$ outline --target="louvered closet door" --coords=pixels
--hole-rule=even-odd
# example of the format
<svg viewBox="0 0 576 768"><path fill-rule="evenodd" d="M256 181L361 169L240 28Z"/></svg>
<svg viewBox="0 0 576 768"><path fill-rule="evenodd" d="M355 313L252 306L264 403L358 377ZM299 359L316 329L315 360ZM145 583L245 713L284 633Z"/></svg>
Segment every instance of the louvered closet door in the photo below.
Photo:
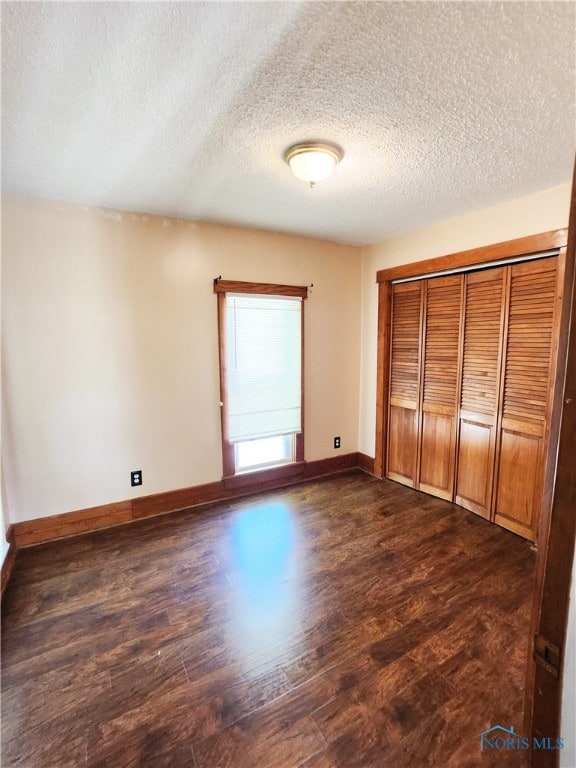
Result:
<svg viewBox="0 0 576 768"><path fill-rule="evenodd" d="M465 297L459 439L457 459L456 503L487 518L491 517L491 502L494 468L499 397L499 384L501 357L505 269L501 268L485 270L465 275Z"/></svg>
<svg viewBox="0 0 576 768"><path fill-rule="evenodd" d="M421 427L420 467L418 489L445 499L453 500L456 447L459 368L459 340L461 305L462 275L426 280L425 285L425 302L423 340Z"/></svg>
<svg viewBox="0 0 576 768"><path fill-rule="evenodd" d="M495 522L531 540L535 540L542 494L544 456L551 386L550 377L553 346L556 342L555 321L555 310L557 299L557 257L510 266L510 292L503 383L503 396L496 481Z"/></svg>
<svg viewBox="0 0 576 768"><path fill-rule="evenodd" d="M387 477L412 487L416 484L418 445L418 409L420 393L419 384L421 316L421 299L422 289L420 281L392 286L391 342L390 382Z"/></svg>

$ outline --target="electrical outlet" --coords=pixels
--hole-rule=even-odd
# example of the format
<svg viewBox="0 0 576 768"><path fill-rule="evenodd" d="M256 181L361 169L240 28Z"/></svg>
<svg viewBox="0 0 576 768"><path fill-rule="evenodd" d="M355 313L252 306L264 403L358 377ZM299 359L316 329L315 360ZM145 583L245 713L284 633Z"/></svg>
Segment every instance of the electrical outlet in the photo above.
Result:
<svg viewBox="0 0 576 768"><path fill-rule="evenodd" d="M143 471L140 470L136 471L132 471L131 474L131 486L141 486L142 484L142 472Z"/></svg>
<svg viewBox="0 0 576 768"><path fill-rule="evenodd" d="M334 436L334 447L335 449L339 449L341 444L341 441L340 436L336 436L335 438Z"/></svg>

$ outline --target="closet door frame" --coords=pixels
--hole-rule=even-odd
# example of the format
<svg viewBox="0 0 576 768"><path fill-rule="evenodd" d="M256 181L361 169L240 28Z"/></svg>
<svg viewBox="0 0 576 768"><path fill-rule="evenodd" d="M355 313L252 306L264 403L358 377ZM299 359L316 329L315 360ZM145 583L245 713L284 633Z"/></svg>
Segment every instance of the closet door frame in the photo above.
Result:
<svg viewBox="0 0 576 768"><path fill-rule="evenodd" d="M390 335L392 283L399 280L424 278L449 271L496 265L503 261L529 256L556 250L565 251L568 229L560 229L435 258L377 271L378 291L377 401L376 406L376 428L374 473L376 477L384 478L386 467L386 449L388 438L388 417L390 349ZM556 448L549 442L547 449L547 455Z"/></svg>

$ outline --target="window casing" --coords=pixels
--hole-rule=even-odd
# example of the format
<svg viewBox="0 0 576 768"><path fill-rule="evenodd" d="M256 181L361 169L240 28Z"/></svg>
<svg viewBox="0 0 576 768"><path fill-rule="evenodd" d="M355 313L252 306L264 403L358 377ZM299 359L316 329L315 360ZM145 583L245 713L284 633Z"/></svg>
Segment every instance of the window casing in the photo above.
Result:
<svg viewBox="0 0 576 768"><path fill-rule="evenodd" d="M292 474L295 466L304 462L303 405L303 356L304 300L307 295L306 287L234 282L217 279L213 285L218 298L223 459L224 478L270 469L276 473L284 471Z"/></svg>

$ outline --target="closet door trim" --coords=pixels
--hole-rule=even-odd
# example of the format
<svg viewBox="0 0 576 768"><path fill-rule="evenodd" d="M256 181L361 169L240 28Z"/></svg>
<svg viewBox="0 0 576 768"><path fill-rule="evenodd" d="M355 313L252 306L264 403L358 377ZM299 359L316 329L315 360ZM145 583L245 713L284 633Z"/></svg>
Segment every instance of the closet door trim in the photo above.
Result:
<svg viewBox="0 0 576 768"><path fill-rule="evenodd" d="M557 251L567 244L567 228L565 228L507 241L474 249L459 252L378 271L376 282L381 283L424 277L452 271L459 271L480 266L484 266L501 261L509 261L515 258L530 257L544 257L548 251Z"/></svg>

